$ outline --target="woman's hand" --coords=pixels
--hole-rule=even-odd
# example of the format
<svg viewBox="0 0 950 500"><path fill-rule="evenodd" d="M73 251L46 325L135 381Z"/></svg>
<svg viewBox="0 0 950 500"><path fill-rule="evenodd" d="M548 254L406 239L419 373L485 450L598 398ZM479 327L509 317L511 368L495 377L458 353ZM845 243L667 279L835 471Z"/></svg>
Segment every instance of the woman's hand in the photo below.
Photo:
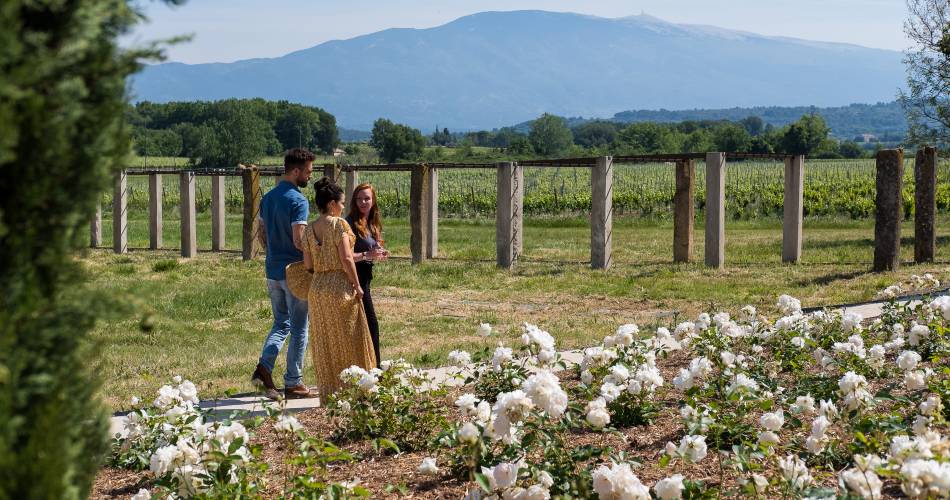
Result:
<svg viewBox="0 0 950 500"><path fill-rule="evenodd" d="M365 260L370 262L386 260L387 252L380 248L373 248L373 249L365 253Z"/></svg>
<svg viewBox="0 0 950 500"><path fill-rule="evenodd" d="M359 301L363 298L364 292L360 285L357 284L354 288L354 292L355 296Z"/></svg>

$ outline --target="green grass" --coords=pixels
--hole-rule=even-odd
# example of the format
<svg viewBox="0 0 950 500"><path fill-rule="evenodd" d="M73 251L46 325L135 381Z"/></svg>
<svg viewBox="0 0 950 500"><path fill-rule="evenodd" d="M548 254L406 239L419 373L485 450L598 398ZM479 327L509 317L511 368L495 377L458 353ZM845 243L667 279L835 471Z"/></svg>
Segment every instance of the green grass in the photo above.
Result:
<svg viewBox="0 0 950 500"><path fill-rule="evenodd" d="M606 272L589 270L589 228L579 219L529 219L525 221L524 258L511 273L494 266L494 220L442 220L440 227L441 258L416 267L408 263L408 223L402 219L386 221L387 246L399 257L377 267L373 290L381 325L383 357L403 357L424 365L442 364L448 350L492 346L500 339L516 342L523 322L533 322L552 332L562 348L585 346L598 341L622 323L634 321L644 325L665 324L708 308L734 311L748 302L770 312L778 293L793 293L808 307L871 299L876 291L912 273L935 272L942 280L950 277L950 218L940 217L937 265L908 265L897 273L871 274L873 223L869 221L806 221L803 263L794 266L780 264L781 230L777 220L727 222L726 270L708 270L701 265L703 252L702 220L697 221L695 259L700 263L672 265L672 224L631 218L614 219L614 267ZM89 250L81 259L88 270L94 289L114 294L118 302L113 315L99 322L91 337L99 346L104 399L116 410L125 406L132 395L151 398L157 385L177 374L193 379L205 397L252 390L248 379L270 324L270 307L264 284L262 260L243 262L240 256L240 217L230 217L226 242L232 253L201 252L196 259L179 260L175 250L142 251L148 242L146 221L132 216L129 255L116 255L105 249ZM205 213L199 216L199 248L209 248L210 223ZM500 335L486 340L473 333L479 321L495 324ZM904 224L903 257L912 258L912 223ZM166 244L177 248L178 227L170 221L165 226ZM110 221L104 220L105 243L109 243ZM283 374L282 355L275 373ZM312 382L312 371L306 369L307 382Z"/></svg>

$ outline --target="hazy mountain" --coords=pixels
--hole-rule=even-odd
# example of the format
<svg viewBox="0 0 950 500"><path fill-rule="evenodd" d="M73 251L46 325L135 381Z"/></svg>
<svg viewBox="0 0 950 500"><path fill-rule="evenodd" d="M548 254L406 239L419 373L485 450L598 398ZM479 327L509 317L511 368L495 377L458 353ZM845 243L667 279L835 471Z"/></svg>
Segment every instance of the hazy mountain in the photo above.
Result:
<svg viewBox="0 0 950 500"><path fill-rule="evenodd" d="M479 13L430 29L391 29L342 41L331 41L277 58L194 65L168 63L148 67L132 81L136 99L163 102L175 100L205 100L232 97L263 97L317 105L336 115L340 125L367 130L376 118L385 117L430 131L436 126L458 129L491 128L531 119L546 111L564 116L609 117L621 109L674 109L770 106L837 106L858 102L891 101L905 79L900 52L849 45L764 36L706 26L672 24L646 15L609 19L569 13L515 11Z"/></svg>

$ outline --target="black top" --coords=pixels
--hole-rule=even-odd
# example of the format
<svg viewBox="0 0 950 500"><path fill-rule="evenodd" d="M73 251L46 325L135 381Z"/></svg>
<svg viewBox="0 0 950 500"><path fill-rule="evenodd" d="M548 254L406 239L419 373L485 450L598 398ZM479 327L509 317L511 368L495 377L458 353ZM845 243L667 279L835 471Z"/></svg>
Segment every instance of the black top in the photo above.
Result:
<svg viewBox="0 0 950 500"><path fill-rule="evenodd" d="M354 252L357 253L368 252L377 247L377 242L370 232L368 230L366 235L360 235L355 225L356 217L353 215L348 215L346 219L354 233L356 239L354 247ZM356 262L358 267L361 265L372 266L372 262L366 261Z"/></svg>

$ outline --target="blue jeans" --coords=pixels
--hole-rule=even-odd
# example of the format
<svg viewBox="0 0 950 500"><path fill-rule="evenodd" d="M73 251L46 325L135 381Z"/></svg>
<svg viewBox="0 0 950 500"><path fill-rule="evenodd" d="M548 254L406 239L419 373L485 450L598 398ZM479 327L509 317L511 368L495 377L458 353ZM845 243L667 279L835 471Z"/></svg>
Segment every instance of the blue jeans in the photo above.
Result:
<svg viewBox="0 0 950 500"><path fill-rule="evenodd" d="M267 287L271 302L274 319L273 325L264 343L259 363L269 371L273 370L276 359L289 334L290 340L287 352L287 366L284 378L285 387L292 387L302 384L302 368L308 340L308 313L307 302L294 297L290 291L285 280L276 280L266 279Z"/></svg>

